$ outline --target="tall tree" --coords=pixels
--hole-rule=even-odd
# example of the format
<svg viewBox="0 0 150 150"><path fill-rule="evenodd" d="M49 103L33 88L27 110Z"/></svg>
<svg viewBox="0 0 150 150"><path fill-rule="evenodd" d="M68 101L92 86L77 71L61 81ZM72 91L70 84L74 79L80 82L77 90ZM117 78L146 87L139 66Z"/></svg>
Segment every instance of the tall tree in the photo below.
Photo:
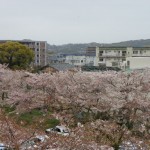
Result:
<svg viewBox="0 0 150 150"><path fill-rule="evenodd" d="M5 42L7 43L0 44L0 63L3 64L8 64L8 67L12 69L26 69L30 64L33 60L34 56L34 52L29 48L28 47L17 42Z"/></svg>

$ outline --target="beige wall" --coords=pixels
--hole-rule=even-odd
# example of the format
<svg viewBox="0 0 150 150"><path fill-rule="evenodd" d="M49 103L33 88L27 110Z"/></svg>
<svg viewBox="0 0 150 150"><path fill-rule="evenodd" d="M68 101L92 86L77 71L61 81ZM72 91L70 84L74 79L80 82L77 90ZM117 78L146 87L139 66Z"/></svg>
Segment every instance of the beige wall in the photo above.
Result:
<svg viewBox="0 0 150 150"><path fill-rule="evenodd" d="M130 69L137 69L146 68L150 68L150 57L128 57L126 61L126 65L127 65L128 60L130 65L129 66Z"/></svg>

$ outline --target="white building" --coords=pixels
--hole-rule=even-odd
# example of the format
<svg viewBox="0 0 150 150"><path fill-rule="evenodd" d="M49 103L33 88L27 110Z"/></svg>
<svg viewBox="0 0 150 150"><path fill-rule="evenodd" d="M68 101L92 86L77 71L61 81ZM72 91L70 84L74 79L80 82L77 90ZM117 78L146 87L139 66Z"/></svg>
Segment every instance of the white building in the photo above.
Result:
<svg viewBox="0 0 150 150"><path fill-rule="evenodd" d="M78 55L70 55L66 56L65 64L66 63L71 64L75 66L85 66L83 65L95 66L96 64L96 57L92 56Z"/></svg>
<svg viewBox="0 0 150 150"><path fill-rule="evenodd" d="M132 70L136 69L149 68L150 68L150 57L130 57L126 58L126 59L125 63L124 61L121 68L124 70L129 69L134 69Z"/></svg>
<svg viewBox="0 0 150 150"><path fill-rule="evenodd" d="M150 58L150 47L95 47L96 55L95 65L98 66L105 65L103 66L110 67L117 67L123 69L130 69L137 68L150 67L150 62L149 64ZM92 50L93 52L93 49Z"/></svg>
<svg viewBox="0 0 150 150"><path fill-rule="evenodd" d="M96 60L96 56L85 56L86 60L86 65L89 66L96 66L97 62Z"/></svg>
<svg viewBox="0 0 150 150"><path fill-rule="evenodd" d="M66 63L71 64L75 66L81 66L85 65L86 61L86 59L84 55L70 55L66 56L65 64Z"/></svg>

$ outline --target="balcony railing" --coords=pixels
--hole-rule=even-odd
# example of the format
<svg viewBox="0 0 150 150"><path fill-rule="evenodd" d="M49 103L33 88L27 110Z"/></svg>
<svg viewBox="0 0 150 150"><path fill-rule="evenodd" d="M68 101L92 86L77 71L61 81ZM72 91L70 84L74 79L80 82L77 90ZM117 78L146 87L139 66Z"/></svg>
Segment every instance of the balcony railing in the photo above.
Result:
<svg viewBox="0 0 150 150"><path fill-rule="evenodd" d="M99 55L99 58L124 58L128 55L125 54L119 55L108 55L102 54L104 55Z"/></svg>

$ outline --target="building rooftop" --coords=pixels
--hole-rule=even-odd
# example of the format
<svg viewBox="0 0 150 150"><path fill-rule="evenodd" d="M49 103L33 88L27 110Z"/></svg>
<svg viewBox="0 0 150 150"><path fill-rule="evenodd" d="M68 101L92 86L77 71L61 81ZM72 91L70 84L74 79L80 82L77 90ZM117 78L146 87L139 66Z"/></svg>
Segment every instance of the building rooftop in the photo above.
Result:
<svg viewBox="0 0 150 150"><path fill-rule="evenodd" d="M58 70L59 71L67 71L67 70L75 68L75 66L70 64L65 63L61 64L60 63L56 64L50 64L50 66Z"/></svg>

